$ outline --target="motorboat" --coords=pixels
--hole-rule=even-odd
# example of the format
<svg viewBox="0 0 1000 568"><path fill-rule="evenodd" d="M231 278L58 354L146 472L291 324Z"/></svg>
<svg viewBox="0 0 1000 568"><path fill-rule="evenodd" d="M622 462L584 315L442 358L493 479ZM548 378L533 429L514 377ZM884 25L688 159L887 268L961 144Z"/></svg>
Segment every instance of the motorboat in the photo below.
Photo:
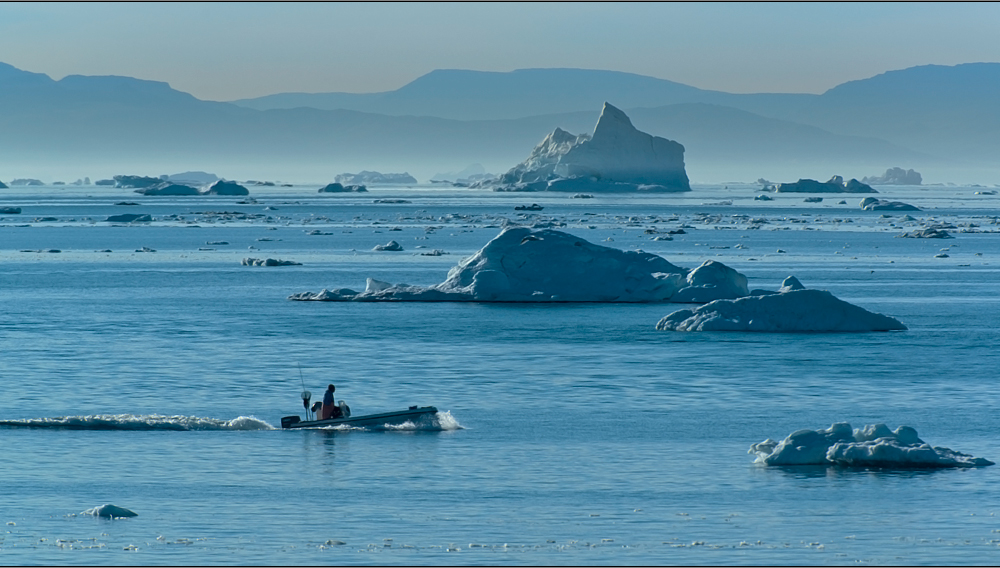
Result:
<svg viewBox="0 0 1000 568"><path fill-rule="evenodd" d="M424 418L432 418L438 411L436 407L431 406L423 407L411 406L406 410L359 416L351 416L349 412L337 418L322 420L303 420L297 415L281 417L281 425L283 429L318 428L334 427L343 425L361 428L381 428L387 426L398 426L408 422L415 423Z"/></svg>

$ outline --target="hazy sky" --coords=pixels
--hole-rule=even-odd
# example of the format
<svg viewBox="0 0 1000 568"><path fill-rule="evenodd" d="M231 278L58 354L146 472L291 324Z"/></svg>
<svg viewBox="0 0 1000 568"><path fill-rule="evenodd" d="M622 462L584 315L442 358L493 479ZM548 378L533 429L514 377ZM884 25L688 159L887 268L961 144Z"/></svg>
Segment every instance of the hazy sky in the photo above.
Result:
<svg viewBox="0 0 1000 568"><path fill-rule="evenodd" d="M436 68L453 68L500 71L536 67L570 67L627 71L730 92L822 92L840 83L914 65L1000 61L1000 4L785 4L318 4L314 3L190 4L14 4L0 4L0 61L58 79L68 74L121 75L168 82L175 88L208 100L229 100L282 92L374 92L394 89Z"/></svg>

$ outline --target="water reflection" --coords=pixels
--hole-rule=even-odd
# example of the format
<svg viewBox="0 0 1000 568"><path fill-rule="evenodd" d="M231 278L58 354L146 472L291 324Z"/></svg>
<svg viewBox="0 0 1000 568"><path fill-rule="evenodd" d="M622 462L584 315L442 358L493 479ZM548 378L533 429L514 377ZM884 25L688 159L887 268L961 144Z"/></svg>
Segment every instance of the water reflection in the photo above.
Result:
<svg viewBox="0 0 1000 568"><path fill-rule="evenodd" d="M912 468L896 467L866 467L830 465L766 466L756 465L753 468L755 475L772 475L779 474L795 480L820 478L835 479L847 479L860 477L877 478L912 479L925 478L932 475L969 469L970 468L920 467Z"/></svg>

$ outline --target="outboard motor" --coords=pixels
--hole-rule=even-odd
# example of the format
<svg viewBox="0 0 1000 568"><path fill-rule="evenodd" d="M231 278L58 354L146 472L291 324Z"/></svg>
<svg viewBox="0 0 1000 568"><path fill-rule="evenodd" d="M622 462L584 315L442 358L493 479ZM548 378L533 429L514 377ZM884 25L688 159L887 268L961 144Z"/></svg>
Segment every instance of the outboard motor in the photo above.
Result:
<svg viewBox="0 0 1000 568"><path fill-rule="evenodd" d="M339 407L341 411L341 418L349 418L351 415L351 411L349 407L344 400L340 400Z"/></svg>
<svg viewBox="0 0 1000 568"><path fill-rule="evenodd" d="M310 420L311 418L309 413L310 409L311 392L305 389L301 392L300 396L302 400L304 409L306 410L306 420Z"/></svg>
<svg viewBox="0 0 1000 568"><path fill-rule="evenodd" d="M283 429L289 428L293 425L298 423L302 420L299 416L295 415L296 416L286 416L281 418L281 425Z"/></svg>

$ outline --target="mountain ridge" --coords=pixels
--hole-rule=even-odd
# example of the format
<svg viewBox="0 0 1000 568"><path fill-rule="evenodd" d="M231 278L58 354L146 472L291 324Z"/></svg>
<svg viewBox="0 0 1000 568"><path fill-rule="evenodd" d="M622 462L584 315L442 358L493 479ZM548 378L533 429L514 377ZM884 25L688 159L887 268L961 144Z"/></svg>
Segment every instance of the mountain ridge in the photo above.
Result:
<svg viewBox="0 0 1000 568"><path fill-rule="evenodd" d="M214 169L213 163L276 165L290 169L305 167L335 173L359 169L408 170L428 175L473 163L486 164L491 171L502 171L517 162L555 126L574 132L590 132L602 103L578 111L541 114L514 119L466 120L410 115L396 116L352 110L323 110L304 107L260 111L223 102L203 101L172 88L166 83L115 76L69 76L59 80L0 64L0 131L18 134L0 139L0 177L24 163L171 163L183 169ZM684 144L692 179L713 179L716 170L728 172L723 179L753 179L778 169L786 177L822 177L838 173L857 177L882 171L892 165L914 168L941 162L933 153L923 152L873 136L842 134L788 120L772 118L719 103L689 102L652 106L631 105L608 99L625 110L639 129Z"/></svg>

